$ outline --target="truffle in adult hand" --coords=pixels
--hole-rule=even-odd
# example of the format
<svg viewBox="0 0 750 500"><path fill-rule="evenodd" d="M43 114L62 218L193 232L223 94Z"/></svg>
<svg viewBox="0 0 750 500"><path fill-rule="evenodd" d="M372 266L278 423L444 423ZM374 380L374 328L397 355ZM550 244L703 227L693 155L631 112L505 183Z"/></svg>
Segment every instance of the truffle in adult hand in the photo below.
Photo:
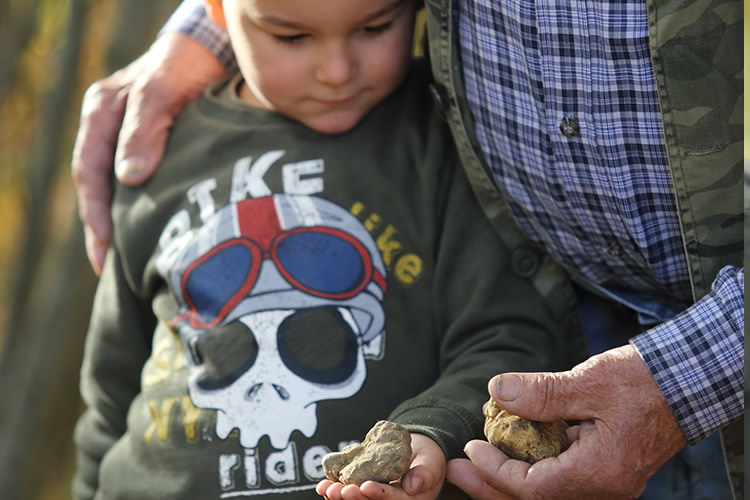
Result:
<svg viewBox="0 0 750 500"><path fill-rule="evenodd" d="M489 442L498 448L510 458L526 461L532 464L546 458L557 456L565 450L568 444L566 430L568 426L563 420L551 422L539 422L528 420L510 413L497 406L491 398L484 408L485 421L484 432Z"/></svg>
<svg viewBox="0 0 750 500"><path fill-rule="evenodd" d="M322 464L327 478L340 483L360 485L368 480L385 483L400 479L403 474L409 469L412 454L410 433L400 425L389 421L378 421L367 434L364 441L347 446L342 451L328 454L323 457Z"/></svg>

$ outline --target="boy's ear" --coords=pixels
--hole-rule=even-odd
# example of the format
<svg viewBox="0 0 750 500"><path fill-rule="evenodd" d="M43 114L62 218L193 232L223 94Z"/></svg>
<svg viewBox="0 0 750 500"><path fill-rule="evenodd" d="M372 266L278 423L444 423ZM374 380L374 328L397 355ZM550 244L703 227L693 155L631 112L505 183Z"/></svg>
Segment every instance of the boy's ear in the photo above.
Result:
<svg viewBox="0 0 750 500"><path fill-rule="evenodd" d="M214 23L223 28L226 28L226 22L224 13L223 4L222 0L204 0L205 8L209 17Z"/></svg>

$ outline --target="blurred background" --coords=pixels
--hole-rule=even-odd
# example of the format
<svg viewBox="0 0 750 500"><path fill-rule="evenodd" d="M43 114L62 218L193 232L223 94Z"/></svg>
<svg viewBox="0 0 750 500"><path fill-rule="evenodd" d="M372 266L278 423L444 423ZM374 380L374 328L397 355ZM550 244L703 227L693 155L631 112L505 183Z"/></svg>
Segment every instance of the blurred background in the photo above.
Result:
<svg viewBox="0 0 750 500"><path fill-rule="evenodd" d="M86 259L70 171L70 160L83 94L90 83L129 63L146 49L179 0L0 0L0 402L0 500L68 500L73 464L72 428L83 407L78 394L78 375L84 338L96 279Z"/></svg>
<svg viewBox="0 0 750 500"><path fill-rule="evenodd" d="M70 159L78 122L82 96L88 84L126 65L146 49L179 0L0 0L0 402L0 500L63 500L69 498L69 486L74 464L72 429L83 407L78 394L78 371L96 278L86 259L70 173ZM745 212L749 212L750 145L745 141ZM748 30L745 26L745 63L748 59Z"/></svg>

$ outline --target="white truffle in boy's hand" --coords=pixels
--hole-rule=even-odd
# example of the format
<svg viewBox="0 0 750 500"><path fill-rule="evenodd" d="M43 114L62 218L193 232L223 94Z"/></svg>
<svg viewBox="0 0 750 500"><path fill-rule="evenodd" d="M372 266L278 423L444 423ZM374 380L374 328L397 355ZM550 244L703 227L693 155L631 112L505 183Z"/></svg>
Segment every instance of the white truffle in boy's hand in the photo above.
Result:
<svg viewBox="0 0 750 500"><path fill-rule="evenodd" d="M326 476L329 480L342 483L359 485L368 480L385 483L400 479L409 468L412 454L410 433L400 425L389 421L378 421L367 434L363 442L350 445L339 452L329 453L323 457L322 463Z"/></svg>
<svg viewBox="0 0 750 500"><path fill-rule="evenodd" d="M539 422L528 420L510 413L497 406L494 400L490 399L483 411L485 418L484 432L489 442L498 448L510 458L525 461L532 464L546 458L557 456L565 450L568 444L566 430L568 426L563 420L551 422Z"/></svg>

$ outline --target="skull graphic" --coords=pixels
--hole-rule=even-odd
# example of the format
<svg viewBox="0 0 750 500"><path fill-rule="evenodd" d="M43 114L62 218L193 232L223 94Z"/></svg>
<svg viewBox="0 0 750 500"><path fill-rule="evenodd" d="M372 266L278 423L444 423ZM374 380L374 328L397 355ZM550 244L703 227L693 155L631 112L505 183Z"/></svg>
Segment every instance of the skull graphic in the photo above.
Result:
<svg viewBox="0 0 750 500"><path fill-rule="evenodd" d="M377 357L383 344L385 315L381 306L387 284L384 264L370 233L353 215L336 204L313 196L279 194L267 197L246 200L222 208L193 233L167 274L181 309L171 323L180 336L189 373L188 390L195 407L216 410L216 434L224 440L236 427L242 447L253 448L265 434L275 449L285 449L295 429L310 438L317 428L316 402L348 398L360 391L366 377L365 357Z"/></svg>

